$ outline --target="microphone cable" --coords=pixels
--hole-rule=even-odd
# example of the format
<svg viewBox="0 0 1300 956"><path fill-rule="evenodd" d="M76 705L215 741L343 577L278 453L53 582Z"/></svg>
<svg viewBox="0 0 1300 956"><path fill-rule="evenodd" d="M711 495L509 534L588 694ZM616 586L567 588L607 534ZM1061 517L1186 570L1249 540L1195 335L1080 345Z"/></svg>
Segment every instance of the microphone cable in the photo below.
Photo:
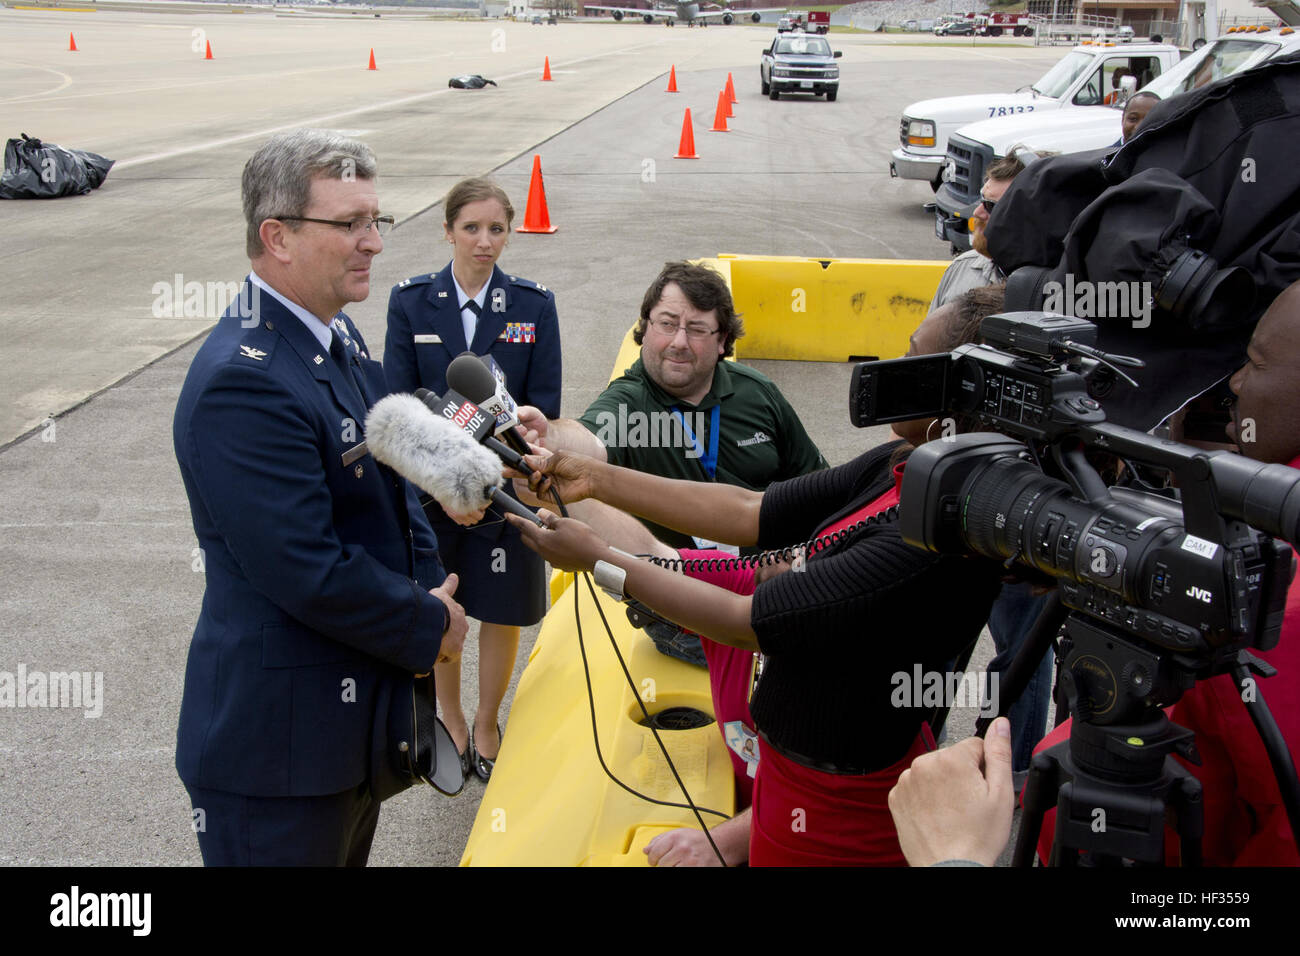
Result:
<svg viewBox="0 0 1300 956"><path fill-rule="evenodd" d="M815 537L804 544L759 552L751 555L722 558L669 559L647 554L636 555L659 567L684 573L723 572L741 570L757 570L761 567L783 563L792 563L801 556L805 561L817 554L837 546L872 525L897 520L899 505L892 505L879 512L867 516L844 528Z"/></svg>
<svg viewBox="0 0 1300 956"><path fill-rule="evenodd" d="M607 777L625 791L644 801L661 806L691 810L716 857L724 868L728 865L703 818L702 813L713 814L725 820L731 819L731 815L711 808L701 808L696 805L678 771L662 739L650 719L650 715L639 693L601 606L589 573L584 571L580 575L587 587L629 687L637 701L649 728L674 778L686 799L686 804L658 799L642 793L619 779L606 764L600 745L591 679L580 614L580 599L577 577L574 583L574 608L576 629L583 666L592 724L593 740L598 760Z"/></svg>
<svg viewBox="0 0 1300 956"><path fill-rule="evenodd" d="M680 775L643 701L602 608L589 572L583 571L574 576L574 617L592 724L593 743L599 764L607 777L626 792L648 803L678 809L688 809L692 812L712 850L722 866L728 866L701 814L708 813L728 821L732 815L715 809L697 806ZM656 798L640 792L617 777L605 761L600 743L590 668L581 621L578 581L579 577L584 581L627 683L659 748L673 777L686 800L685 804ZM568 512L556 488L552 486L551 493L563 517L568 517Z"/></svg>

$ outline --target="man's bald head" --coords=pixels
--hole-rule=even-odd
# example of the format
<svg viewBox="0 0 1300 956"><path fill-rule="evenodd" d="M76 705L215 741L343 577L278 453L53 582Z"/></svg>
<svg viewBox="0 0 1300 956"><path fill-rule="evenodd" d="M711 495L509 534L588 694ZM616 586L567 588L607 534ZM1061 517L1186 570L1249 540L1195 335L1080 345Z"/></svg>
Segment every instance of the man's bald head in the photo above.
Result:
<svg viewBox="0 0 1300 956"><path fill-rule="evenodd" d="M1237 398L1233 411L1233 422L1227 429L1243 455L1260 461L1288 464L1300 456L1300 282L1296 282L1277 297L1259 321L1248 346L1246 363L1229 379L1229 386Z"/></svg>

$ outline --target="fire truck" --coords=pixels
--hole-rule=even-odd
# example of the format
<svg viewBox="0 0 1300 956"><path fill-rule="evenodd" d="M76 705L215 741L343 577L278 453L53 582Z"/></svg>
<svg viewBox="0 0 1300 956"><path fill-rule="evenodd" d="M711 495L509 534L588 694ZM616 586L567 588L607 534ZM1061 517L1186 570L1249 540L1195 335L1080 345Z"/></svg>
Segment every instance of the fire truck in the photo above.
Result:
<svg viewBox="0 0 1300 956"><path fill-rule="evenodd" d="M1029 14L1012 14L996 12L989 15L977 15L973 17L976 23L976 33L982 36L999 37L1005 32L1018 37L1023 36L1033 36L1034 30Z"/></svg>

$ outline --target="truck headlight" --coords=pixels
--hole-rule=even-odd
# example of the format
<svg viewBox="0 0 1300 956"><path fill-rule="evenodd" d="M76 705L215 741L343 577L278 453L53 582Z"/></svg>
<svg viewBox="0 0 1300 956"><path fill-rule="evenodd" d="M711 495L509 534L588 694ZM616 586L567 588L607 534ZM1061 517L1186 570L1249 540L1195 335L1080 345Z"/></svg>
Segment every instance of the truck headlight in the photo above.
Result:
<svg viewBox="0 0 1300 956"><path fill-rule="evenodd" d="M935 131L935 122L926 120L909 120L907 128L907 144L926 147L932 147L936 146Z"/></svg>

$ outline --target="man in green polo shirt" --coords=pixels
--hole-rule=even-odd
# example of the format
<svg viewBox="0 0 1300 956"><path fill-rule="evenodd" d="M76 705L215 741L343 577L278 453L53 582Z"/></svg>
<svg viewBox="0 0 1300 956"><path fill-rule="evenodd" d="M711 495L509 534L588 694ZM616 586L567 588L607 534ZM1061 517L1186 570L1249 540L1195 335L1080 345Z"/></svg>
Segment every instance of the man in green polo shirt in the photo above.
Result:
<svg viewBox="0 0 1300 956"><path fill-rule="evenodd" d="M546 421L532 408L520 408L521 425L537 432L538 443L551 450L570 449L625 467L673 478L723 482L761 491L771 483L828 466L787 400L770 380L749 366L720 360L734 353L734 343L744 332L725 281L715 270L682 261L667 264L645 293L634 337L642 356L596 398L580 418ZM693 547L690 537L647 523L660 539L676 547Z"/></svg>
<svg viewBox="0 0 1300 956"><path fill-rule="evenodd" d="M734 353L734 343L744 332L725 280L713 269L684 262L668 263L645 293L634 337L642 356L619 378L610 383L579 419L545 420L535 408L520 408L519 419L532 440L551 450L568 449L627 467L672 478L723 482L761 491L772 483L828 466L776 384L749 366L720 360ZM689 536L646 522L657 538L675 547L710 547L713 543L693 541Z"/></svg>

